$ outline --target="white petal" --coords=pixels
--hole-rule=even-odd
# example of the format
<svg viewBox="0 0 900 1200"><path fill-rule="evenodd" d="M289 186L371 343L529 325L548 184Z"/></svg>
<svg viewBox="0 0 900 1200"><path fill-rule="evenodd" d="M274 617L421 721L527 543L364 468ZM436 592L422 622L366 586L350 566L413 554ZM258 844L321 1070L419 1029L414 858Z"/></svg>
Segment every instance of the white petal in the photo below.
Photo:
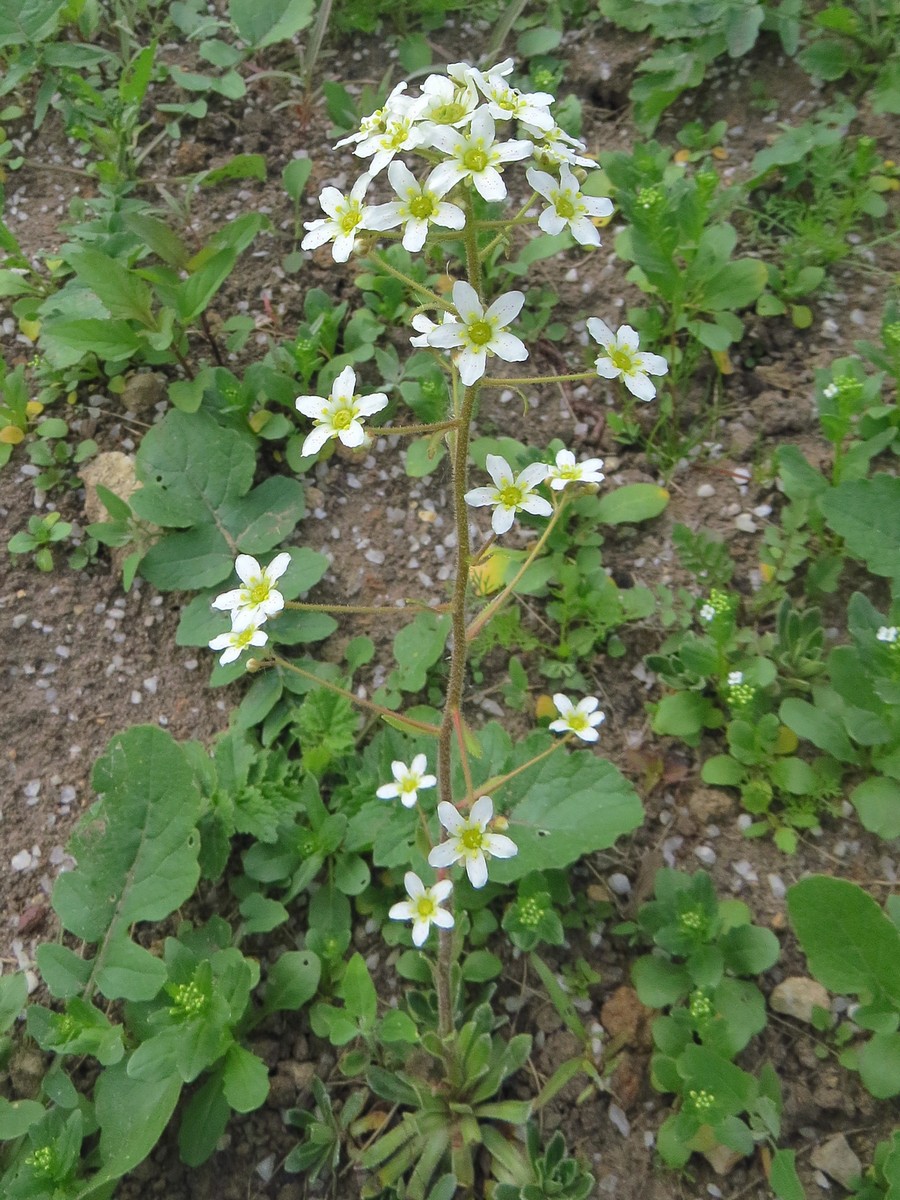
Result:
<svg viewBox="0 0 900 1200"><path fill-rule="evenodd" d="M575 456L573 452L565 449L558 451L555 461L558 468L570 467L574 467L575 463ZM598 460L589 460L592 461L600 461Z"/></svg>
<svg viewBox="0 0 900 1200"><path fill-rule="evenodd" d="M592 696L588 696L581 699L576 707L576 711L585 715L590 714L595 712L599 705L599 698Z"/></svg>
<svg viewBox="0 0 900 1200"><path fill-rule="evenodd" d="M529 465L522 470L516 478L515 484L524 489L529 490L546 480L549 469L546 463L538 462Z"/></svg>
<svg viewBox="0 0 900 1200"><path fill-rule="evenodd" d="M606 348L616 343L616 336L606 324L600 318L589 318L586 323L588 331L593 339Z"/></svg>
<svg viewBox="0 0 900 1200"><path fill-rule="evenodd" d="M235 570L241 580L245 584L249 585L252 580L262 576L262 568L255 558L246 554L239 554L235 561Z"/></svg>
<svg viewBox="0 0 900 1200"><path fill-rule="evenodd" d="M549 501L537 495L532 495L524 498L518 507L523 511L531 515L542 516L548 516L552 515L553 509Z"/></svg>
<svg viewBox="0 0 900 1200"><path fill-rule="evenodd" d="M233 631L229 631L218 635L208 642L208 648L215 651L223 650L231 645Z"/></svg>
<svg viewBox="0 0 900 1200"><path fill-rule="evenodd" d="M453 804L443 801L438 804L437 809L438 818L443 826L451 835L455 835L465 824L465 820Z"/></svg>
<svg viewBox="0 0 900 1200"><path fill-rule="evenodd" d="M521 160L530 156L534 150L534 146L532 142L528 140L512 140L501 144L496 147L500 160L504 162Z"/></svg>
<svg viewBox="0 0 900 1200"><path fill-rule="evenodd" d="M347 427L339 431L338 436L341 443L349 448L356 448L360 446L365 442L366 434L362 424L354 418Z"/></svg>
<svg viewBox="0 0 900 1200"><path fill-rule="evenodd" d="M464 494L464 501L470 506L475 507L481 507L496 503L496 489L489 487L480 487L471 490Z"/></svg>
<svg viewBox="0 0 900 1200"><path fill-rule="evenodd" d="M332 256L334 261L340 263L347 262L352 252L356 236L355 231L336 238L332 251Z"/></svg>
<svg viewBox="0 0 900 1200"><path fill-rule="evenodd" d="M454 840L447 840L434 847L430 852L427 860L430 865L437 868L446 868L452 865L460 859L461 855Z"/></svg>
<svg viewBox="0 0 900 1200"><path fill-rule="evenodd" d="M526 172L526 177L533 190L545 198L550 201L552 192L556 191L558 187L557 181L552 176L545 172L540 171L534 168L529 168Z"/></svg>
<svg viewBox="0 0 900 1200"><path fill-rule="evenodd" d="M485 849L493 856L499 858L508 858L513 857L517 854L518 848L512 840L504 835L494 834L488 834L485 840Z"/></svg>
<svg viewBox="0 0 900 1200"><path fill-rule="evenodd" d="M266 574L270 581L274 582L281 578L290 566L291 562L291 555L287 552L281 552L269 563L265 570Z"/></svg>
<svg viewBox="0 0 900 1200"><path fill-rule="evenodd" d="M307 457L313 455L319 452L327 440L335 435L335 431L326 425L318 426L308 434L301 449L301 457Z"/></svg>
<svg viewBox="0 0 900 1200"><path fill-rule="evenodd" d="M332 239L335 235L336 230L333 222L329 220L318 220L307 225L309 231L301 241L301 250L313 250L323 245Z"/></svg>
<svg viewBox="0 0 900 1200"><path fill-rule="evenodd" d="M343 399L349 398L353 396L356 388L356 376L355 372L351 366L346 366L339 374L332 385L330 396L332 400Z"/></svg>
<svg viewBox="0 0 900 1200"><path fill-rule="evenodd" d="M416 908L408 901L401 901L393 905L389 910L389 917L393 919L406 920L413 920L416 914Z"/></svg>
<svg viewBox="0 0 900 1200"><path fill-rule="evenodd" d="M426 891L425 886L416 873L410 871L404 874L404 884L409 895L414 900L420 898Z"/></svg>
<svg viewBox="0 0 900 1200"><path fill-rule="evenodd" d="M459 280L454 283L452 291L453 303L463 321L467 324L481 320L484 316L484 309L476 291L467 281Z"/></svg>
<svg viewBox="0 0 900 1200"><path fill-rule="evenodd" d="M511 527L515 519L515 509L511 507L497 506L492 513L492 526L493 532L499 536L507 532Z"/></svg>
<svg viewBox="0 0 900 1200"><path fill-rule="evenodd" d="M639 349L639 336L636 330L629 325L621 325L618 330L616 336L617 341L620 346L633 350Z"/></svg>
<svg viewBox="0 0 900 1200"><path fill-rule="evenodd" d="M444 879L437 882L431 887L430 892L432 897L437 904L441 904L447 900L452 892L453 886L452 881Z"/></svg>
<svg viewBox="0 0 900 1200"><path fill-rule="evenodd" d="M597 246L601 245L600 234L587 216L583 216L570 222L570 229L573 236L579 244L585 246L590 245Z"/></svg>
<svg viewBox="0 0 900 1200"><path fill-rule="evenodd" d="M483 828L493 818L493 803L492 799L489 795L485 795L478 798L472 806L470 812L469 819L471 824L477 825Z"/></svg>
<svg viewBox="0 0 900 1200"><path fill-rule="evenodd" d="M371 416L385 408L388 403L388 396L384 393L375 393L359 397L355 404L360 415L365 416Z"/></svg>
<svg viewBox="0 0 900 1200"><path fill-rule="evenodd" d="M240 600L242 589L234 589L217 596L211 603L211 607L220 610L228 611L234 609L240 604Z"/></svg>
<svg viewBox="0 0 900 1200"><path fill-rule="evenodd" d="M488 880L488 873L486 861L483 854L479 853L477 856L467 857L465 863L465 867L471 885L477 889L484 887Z"/></svg>
<svg viewBox="0 0 900 1200"><path fill-rule="evenodd" d="M300 413L311 419L320 419L327 403L324 398L316 396L298 396L295 401L295 406Z"/></svg>
<svg viewBox="0 0 900 1200"><path fill-rule="evenodd" d="M498 357L509 362L525 361L528 357L528 350L524 343L516 336L507 332L502 332L494 335L489 345L490 350Z"/></svg>
<svg viewBox="0 0 900 1200"><path fill-rule="evenodd" d="M456 357L455 361L462 383L467 387L472 385L485 375L486 352L483 348L478 350L463 349Z"/></svg>
<svg viewBox="0 0 900 1200"><path fill-rule="evenodd" d="M431 918L434 924L440 928L452 928L454 925L454 916L449 912L440 908L435 911Z"/></svg>
<svg viewBox="0 0 900 1200"><path fill-rule="evenodd" d="M507 189L501 175L495 168L489 166L472 177L473 184L483 199L489 202L495 202L504 199L507 194Z"/></svg>
<svg viewBox="0 0 900 1200"><path fill-rule="evenodd" d="M345 203L345 197L338 189L332 186L324 187L320 194L319 199L320 205L325 212L332 218L336 217L338 211Z"/></svg>
<svg viewBox="0 0 900 1200"><path fill-rule="evenodd" d="M603 378L612 379L620 377L622 373L621 369L614 364L611 359L601 356L596 359L595 364L595 368L598 375Z"/></svg>
<svg viewBox="0 0 900 1200"><path fill-rule="evenodd" d="M576 736L587 742L595 742L599 740L599 735L595 729L590 727L583 729L575 730Z"/></svg>
<svg viewBox="0 0 900 1200"><path fill-rule="evenodd" d="M417 802L417 791L407 791L401 793L400 797L401 803L404 808L410 809L414 808Z"/></svg>
<svg viewBox="0 0 900 1200"><path fill-rule="evenodd" d="M513 472L507 460L500 455L488 454L486 458L486 469L497 488L502 488L513 482Z"/></svg>
<svg viewBox="0 0 900 1200"><path fill-rule="evenodd" d="M424 219L414 219L407 222L402 240L403 247L410 253L418 253L424 245L428 234L428 221Z"/></svg>
<svg viewBox="0 0 900 1200"><path fill-rule="evenodd" d="M404 219L401 210L401 205L397 203L386 203L388 204L374 205L366 211L366 228L378 231L390 229L400 224Z"/></svg>
<svg viewBox="0 0 900 1200"><path fill-rule="evenodd" d="M643 373L633 372L623 376L626 388L639 399L649 402L655 398L656 388L650 381L649 377Z"/></svg>
<svg viewBox="0 0 900 1200"><path fill-rule="evenodd" d="M458 322L453 321L436 327L427 335L429 345L443 349L454 348L462 345L465 337L464 327Z"/></svg>
<svg viewBox="0 0 900 1200"><path fill-rule="evenodd" d="M540 215L538 221L539 228L544 232L552 235L556 235L562 232L566 227L568 223L566 219L559 215L555 208L550 207L543 210Z"/></svg>
<svg viewBox="0 0 900 1200"><path fill-rule="evenodd" d="M441 194L445 194L460 180L465 176L466 172L457 162L448 160L436 166L430 178L432 188ZM443 146L437 148L444 150Z"/></svg>
<svg viewBox="0 0 900 1200"><path fill-rule="evenodd" d="M391 164L388 170L388 177L392 187L401 199L405 199L411 190L419 191L419 186L415 177L402 161L395 159Z"/></svg>
<svg viewBox="0 0 900 1200"><path fill-rule="evenodd" d="M471 124L471 137L473 141L481 139L488 144L493 143L495 138L495 122L486 108L481 108L474 114Z"/></svg>
<svg viewBox="0 0 900 1200"><path fill-rule="evenodd" d="M668 371L668 362L663 356L647 352L643 352L638 355L639 366L642 370L653 375L665 375Z"/></svg>
<svg viewBox="0 0 900 1200"><path fill-rule="evenodd" d="M427 759L425 753L421 753L414 756L410 765L410 773L417 776L421 776L425 770L427 763Z"/></svg>
<svg viewBox="0 0 900 1200"><path fill-rule="evenodd" d="M430 929L431 921L427 919L416 919L413 924L412 931L412 939L415 946L419 947L423 945L427 938Z"/></svg>
<svg viewBox="0 0 900 1200"><path fill-rule="evenodd" d="M575 706L569 698L564 694L560 693L553 694L553 701L556 708L563 717L570 717L575 711Z"/></svg>
<svg viewBox="0 0 900 1200"><path fill-rule="evenodd" d="M464 228L466 219L464 211L454 204L442 202L437 205L432 218L433 222L444 228L459 230Z"/></svg>
<svg viewBox="0 0 900 1200"><path fill-rule="evenodd" d="M394 783L389 783L380 786L376 791L376 797L380 799L393 799L400 795L400 788Z"/></svg>
<svg viewBox="0 0 900 1200"><path fill-rule="evenodd" d="M490 306L485 314L485 319L492 321L496 320L498 327L504 328L514 321L520 313L525 301L525 296L521 291L513 290L498 297Z"/></svg>
<svg viewBox="0 0 900 1200"><path fill-rule="evenodd" d="M614 211L614 206L611 200L607 198L598 198L583 196L581 200L588 216L597 217L609 217Z"/></svg>

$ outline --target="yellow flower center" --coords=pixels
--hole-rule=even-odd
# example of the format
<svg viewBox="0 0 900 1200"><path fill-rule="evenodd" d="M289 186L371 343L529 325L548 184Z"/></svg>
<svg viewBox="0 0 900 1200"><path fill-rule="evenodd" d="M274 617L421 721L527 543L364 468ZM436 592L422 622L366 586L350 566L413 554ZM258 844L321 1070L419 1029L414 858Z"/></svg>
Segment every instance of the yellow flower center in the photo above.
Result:
<svg viewBox="0 0 900 1200"><path fill-rule="evenodd" d="M479 173L485 170L488 165L489 159L488 155L482 148L472 147L467 150L463 156L462 162L464 167L468 170L474 173Z"/></svg>
<svg viewBox="0 0 900 1200"><path fill-rule="evenodd" d="M358 202L354 201L349 204L347 208L339 218L338 223L343 234L349 234L359 225L362 219L362 214L360 210L360 206Z"/></svg>
<svg viewBox="0 0 900 1200"><path fill-rule="evenodd" d="M459 840L463 848L468 852L473 853L481 851L484 839L484 834L482 830L476 827L471 827L464 830Z"/></svg>
<svg viewBox="0 0 900 1200"><path fill-rule="evenodd" d="M498 490L498 496L500 504L507 508L516 508L521 504L523 497L523 492L521 488L512 484L510 484Z"/></svg>
<svg viewBox="0 0 900 1200"><path fill-rule="evenodd" d="M631 374L637 369L633 352L628 347L617 347L608 351L608 355L614 366L624 374Z"/></svg>
<svg viewBox="0 0 900 1200"><path fill-rule="evenodd" d="M434 213L435 206L433 197L429 194L421 194L412 199L409 204L409 211L412 217L419 219L426 219Z"/></svg>
<svg viewBox="0 0 900 1200"><path fill-rule="evenodd" d="M572 199L565 193L560 193L554 196L553 201L557 214L568 221L576 215L576 206Z"/></svg>
<svg viewBox="0 0 900 1200"><path fill-rule="evenodd" d="M416 915L419 920L432 920L437 910L437 903L430 897L424 894L416 902Z"/></svg>
<svg viewBox="0 0 900 1200"><path fill-rule="evenodd" d="M560 479L576 481L580 478L580 470L577 464L557 468L556 477Z"/></svg>
<svg viewBox="0 0 900 1200"><path fill-rule="evenodd" d="M434 110L430 115L430 119L437 124L452 124L461 119L466 113L466 107L463 103L457 102L452 102L440 106Z"/></svg>
<svg viewBox="0 0 900 1200"><path fill-rule="evenodd" d="M408 776L403 779L400 785L400 789L402 793L407 794L417 791L418 782L416 778L411 776Z"/></svg>
<svg viewBox="0 0 900 1200"><path fill-rule="evenodd" d="M334 429L341 430L347 429L354 419L355 415L355 411L350 407L344 407L337 410L331 417L331 424Z"/></svg>
<svg viewBox="0 0 900 1200"><path fill-rule="evenodd" d="M475 345L480 347L488 344L491 340L493 336L493 329L492 324L488 321L483 319L472 322L468 327L468 336L470 341Z"/></svg>
<svg viewBox="0 0 900 1200"><path fill-rule="evenodd" d="M264 603L269 597L271 589L271 585L267 579L257 579L251 583L247 590L249 601L251 605L256 605Z"/></svg>
<svg viewBox="0 0 900 1200"><path fill-rule="evenodd" d="M585 730L589 727L589 722L586 714L575 711L568 718L569 728L575 732L581 732Z"/></svg>
<svg viewBox="0 0 900 1200"><path fill-rule="evenodd" d="M255 631L252 626L232 636L232 644L234 648L240 649L244 649L250 644Z"/></svg>
<svg viewBox="0 0 900 1200"><path fill-rule="evenodd" d="M518 106L518 99L513 93L507 92L495 102L503 109L511 112L516 110Z"/></svg>
<svg viewBox="0 0 900 1200"><path fill-rule="evenodd" d="M401 122L394 125L392 131L388 132L382 140L383 149L398 150L402 148L403 142L407 139L409 132L409 122Z"/></svg>

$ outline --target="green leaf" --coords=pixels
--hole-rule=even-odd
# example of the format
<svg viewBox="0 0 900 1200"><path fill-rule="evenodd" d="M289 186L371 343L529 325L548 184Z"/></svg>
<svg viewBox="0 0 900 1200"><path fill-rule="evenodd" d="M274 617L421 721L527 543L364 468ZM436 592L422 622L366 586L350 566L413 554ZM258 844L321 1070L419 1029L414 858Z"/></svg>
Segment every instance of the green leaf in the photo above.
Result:
<svg viewBox="0 0 900 1200"><path fill-rule="evenodd" d="M686 1046L678 1062L678 1069L688 1087L706 1090L713 1094L717 1104L727 1117L747 1110L754 1100L757 1087L754 1077L745 1072L709 1048L694 1044Z"/></svg>
<svg viewBox="0 0 900 1200"><path fill-rule="evenodd" d="M211 1156L227 1125L231 1110L223 1094L221 1073L218 1069L192 1097L184 1109L179 1130L179 1148L182 1161L193 1168L199 1166Z"/></svg>
<svg viewBox="0 0 900 1200"><path fill-rule="evenodd" d="M97 296L112 317L135 321L147 328L155 328L152 307L152 297L149 287L138 275L124 267L113 258L97 250L83 248L69 253L67 260L74 269L79 280Z"/></svg>
<svg viewBox="0 0 900 1200"><path fill-rule="evenodd" d="M295 34L311 23L314 7L313 0L267 0L263 5L256 0L229 0L229 16L239 36L250 48L258 50L270 45L293 38Z"/></svg>
<svg viewBox="0 0 900 1200"><path fill-rule="evenodd" d="M263 1010L266 1015L276 1011L296 1011L303 1007L316 993L321 973L321 963L317 955L309 951L288 951L283 953L268 972Z"/></svg>
<svg viewBox="0 0 900 1200"><path fill-rule="evenodd" d="M219 513L219 519L242 553L257 555L271 551L285 540L305 514L305 489L297 479L276 475L269 477L243 498L223 504Z"/></svg>
<svg viewBox="0 0 900 1200"><path fill-rule="evenodd" d="M129 212L122 216L123 224L138 236L143 243L159 258L179 270L185 270L191 257L191 252L181 237L162 221L145 213Z"/></svg>
<svg viewBox="0 0 900 1200"><path fill-rule="evenodd" d="M686 968L658 955L646 955L636 960L632 968L632 978L639 997L642 1003L650 1007L659 1008L667 1007L675 1004L691 990L692 982Z"/></svg>
<svg viewBox="0 0 900 1200"><path fill-rule="evenodd" d="M86 941L100 944L93 968L118 996L144 1000L158 969L149 965L152 956L135 945L127 950L128 928L136 922L164 919L191 895L199 878L197 859L199 844L195 826L201 804L192 769L183 751L168 734L154 726L136 726L112 739L93 771L93 786L102 797L81 820L69 844L78 866L57 878L52 903L65 928Z"/></svg>
<svg viewBox="0 0 900 1200"><path fill-rule="evenodd" d="M424 688L427 680L427 671L443 656L445 643L450 631L450 617L428 612L419 612L412 621L401 629L394 639L393 650L398 667L389 676L389 685L405 692L418 692Z"/></svg>
<svg viewBox="0 0 900 1200"><path fill-rule="evenodd" d="M663 698L656 707L652 722L652 727L655 733L686 739L695 738L713 721L716 714L715 707L710 700L696 692L680 692Z"/></svg>
<svg viewBox="0 0 900 1200"><path fill-rule="evenodd" d="M191 590L213 586L228 578L233 569L234 555L232 545L214 524L201 524L197 528L167 535L152 546L141 560L140 571L143 577L160 590Z"/></svg>
<svg viewBox="0 0 900 1200"><path fill-rule="evenodd" d="M96 978L99 989L107 999L118 999L123 998L134 1001L147 1001L153 999L166 982L167 974L164 963L149 951L125 937L117 937L110 940L108 947L102 958L102 965L96 970Z"/></svg>
<svg viewBox="0 0 900 1200"><path fill-rule="evenodd" d="M22 1100L10 1101L4 1097L0 1097L0 1142L13 1140L22 1136L35 1124L45 1116L47 1110L39 1102L32 1100Z"/></svg>
<svg viewBox="0 0 900 1200"><path fill-rule="evenodd" d="M855 59L848 45L838 39L820 38L803 50L797 57L798 62L809 74L826 81L833 81L839 79L854 67Z"/></svg>
<svg viewBox="0 0 900 1200"><path fill-rule="evenodd" d="M5 1033L14 1023L24 1007L27 999L28 991L26 976L21 971L11 974L0 976L0 1033Z"/></svg>
<svg viewBox="0 0 900 1200"><path fill-rule="evenodd" d="M126 321L94 318L48 320L42 328L40 338L40 345L53 366L63 369L74 365L88 354L95 354L101 361L114 363L129 359L142 349L143 344L139 336Z"/></svg>
<svg viewBox="0 0 900 1200"><path fill-rule="evenodd" d="M355 953L348 963L343 977L337 989L338 996L344 1000L346 1013L350 1017L359 1025L365 1028L372 1028L377 1015L377 996L372 978L361 954Z"/></svg>
<svg viewBox="0 0 900 1200"><path fill-rule="evenodd" d="M212 298L223 284L230 274L235 264L237 256L233 249L223 249L214 255L199 269L178 286L173 302L177 308L179 321L184 325L192 323L208 306Z"/></svg>
<svg viewBox="0 0 900 1200"><path fill-rule="evenodd" d="M0 47L19 45L32 46L52 36L60 22L61 8L58 0L24 0L24 2L5 5L0 8Z"/></svg>
<svg viewBox="0 0 900 1200"><path fill-rule="evenodd" d="M625 485L605 494L600 500L597 506L597 519L600 523L612 525L627 523L636 523L650 519L660 514L668 504L670 498L667 489L651 484L638 483Z"/></svg>
<svg viewBox="0 0 900 1200"><path fill-rule="evenodd" d="M155 1083L130 1078L127 1073L127 1062L123 1060L100 1074L94 1090L95 1111L100 1128L100 1159L103 1165L98 1173L75 1194L74 1200L86 1200L99 1194L98 1198L109 1195L108 1183L122 1176L147 1158L164 1130L176 1106L181 1090L181 1079L173 1077Z"/></svg>
<svg viewBox="0 0 900 1200"><path fill-rule="evenodd" d="M900 1093L900 1032L875 1034L859 1052L858 1065L862 1082L871 1094L879 1099L887 1099Z"/></svg>
<svg viewBox="0 0 900 1200"><path fill-rule="evenodd" d="M223 1090L225 1098L232 1109L241 1113L253 1111L263 1104L269 1092L269 1078L267 1065L258 1057L236 1043L229 1048L226 1055L223 1073Z"/></svg>
<svg viewBox="0 0 900 1200"><path fill-rule="evenodd" d="M872 573L900 579L900 539L896 536L900 525L900 477L886 474L877 474L870 478L840 484L823 495L820 501L820 508L830 528L845 539L849 552L864 560Z"/></svg>
<svg viewBox="0 0 900 1200"><path fill-rule="evenodd" d="M777 1149L772 1157L769 1178L769 1184L778 1200L806 1200L806 1195L797 1173L795 1163L796 1155L795 1151L783 1149Z"/></svg>
<svg viewBox="0 0 900 1200"><path fill-rule="evenodd" d="M718 944L725 958L726 965L734 974L746 976L758 975L772 967L778 959L780 952L780 947L777 937L771 930L753 925L741 925L729 930L720 940Z"/></svg>
<svg viewBox="0 0 900 1200"><path fill-rule="evenodd" d="M864 828L887 840L900 837L900 783L896 780L883 777L873 777L857 785L850 794L850 799L856 809Z"/></svg>
<svg viewBox="0 0 900 1200"><path fill-rule="evenodd" d="M57 943L43 943L36 950L36 961L45 983L53 996L62 999L80 995L83 991L91 975L91 961L76 954L72 950Z"/></svg>
<svg viewBox="0 0 900 1200"><path fill-rule="evenodd" d="M844 994L883 994L900 1010L900 932L871 897L855 883L823 876L811 876L788 889L787 898L790 920L809 962L810 971L829 990Z"/></svg>
<svg viewBox="0 0 900 1200"><path fill-rule="evenodd" d="M313 163L311 158L293 159L286 165L282 173L282 179L284 187L290 198L295 204L299 202L312 170Z"/></svg>
<svg viewBox="0 0 900 1200"><path fill-rule="evenodd" d="M715 755L704 762L701 772L701 777L704 783L717 786L740 786L745 776L745 770L743 765L729 755Z"/></svg>
<svg viewBox="0 0 900 1200"><path fill-rule="evenodd" d="M842 724L836 716L804 700L789 698L782 702L779 711L780 720L800 737L804 738L820 749L842 762L856 763L858 756L852 745Z"/></svg>
<svg viewBox="0 0 900 1200"><path fill-rule="evenodd" d="M255 179L264 183L267 176L265 157L259 154L237 154L222 166L204 172L198 179L200 186L205 187L217 186L221 183L249 179ZM233 94L230 98L234 99L243 94L243 84L242 79L238 96ZM242 78L231 72L238 80Z"/></svg>

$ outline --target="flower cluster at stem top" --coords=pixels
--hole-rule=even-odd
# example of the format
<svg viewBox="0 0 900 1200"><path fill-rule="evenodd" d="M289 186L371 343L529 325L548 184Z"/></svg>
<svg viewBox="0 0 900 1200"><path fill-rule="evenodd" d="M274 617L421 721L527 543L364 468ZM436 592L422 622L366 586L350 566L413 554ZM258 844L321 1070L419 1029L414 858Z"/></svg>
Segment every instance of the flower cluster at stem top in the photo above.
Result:
<svg viewBox="0 0 900 1200"><path fill-rule="evenodd" d="M267 635L261 627L268 618L281 612L284 607L284 597L275 585L291 564L291 555L282 551L264 569L251 555L241 554L236 557L235 569L242 586L219 595L212 601L212 607L230 613L232 630L216 636L209 643L210 650L223 651L219 662L224 665L236 660L246 648L264 646L268 640Z"/></svg>
<svg viewBox="0 0 900 1200"><path fill-rule="evenodd" d="M363 119L358 130L338 142L337 147L351 145L368 166L346 193L327 185L318 197L325 216L306 223L301 248L309 251L330 244L334 261L343 263L383 235L402 229L402 244L410 253L420 252L429 238L464 233L471 218L472 192L493 203L509 196L504 170L513 163L523 164L532 199L542 201L537 223L542 232L555 235L567 229L581 246L601 245L596 222L608 219L614 210L610 199L584 195L575 168L597 165L584 155L585 145L559 128L551 110L556 98L548 92L524 93L509 83L514 61L510 58L483 71L462 61L448 66L446 75L431 74L415 96L401 82L391 93L382 107ZM413 344L449 351L464 386L471 386L485 375L489 356L517 363L529 357L523 342L508 328L520 313L525 298L520 291L505 292L485 310L474 279L454 285L451 306L444 303L439 324L419 312ZM628 325L615 332L595 317L588 322L589 333L602 347L595 364L599 377L621 380L635 396L648 401L656 394L649 376L665 374L668 366L664 357L639 351L637 333ZM300 397L299 410L319 421L304 453L315 453L330 434L322 422L324 398ZM370 184L385 171L394 198L384 203L367 203ZM402 159L407 155L423 161L427 171L416 175Z"/></svg>

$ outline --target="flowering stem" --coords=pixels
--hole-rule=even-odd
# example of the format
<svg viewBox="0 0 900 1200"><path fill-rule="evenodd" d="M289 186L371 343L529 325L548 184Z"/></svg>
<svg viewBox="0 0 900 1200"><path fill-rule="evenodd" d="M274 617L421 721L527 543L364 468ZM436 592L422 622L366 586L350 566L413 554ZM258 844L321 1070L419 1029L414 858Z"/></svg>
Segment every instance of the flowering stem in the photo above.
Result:
<svg viewBox="0 0 900 1200"><path fill-rule="evenodd" d="M481 221L476 224L478 229L499 228L499 232L487 244L480 252L481 261L486 260L489 254L505 239L510 228L523 224L535 222L538 218L528 218L525 214L537 195L536 191L532 192L528 199L523 205L519 211L510 221Z"/></svg>
<svg viewBox="0 0 900 1200"><path fill-rule="evenodd" d="M476 566L485 556L498 537L495 533L492 533L485 542L481 548L471 560L470 567Z"/></svg>
<svg viewBox="0 0 900 1200"><path fill-rule="evenodd" d="M435 735L440 734L440 727L402 715L358 696L348 690L298 666L291 661L274 654L269 659L261 660L259 666L276 665L288 670L311 682L345 698L353 704L366 710L420 732Z"/></svg>
<svg viewBox="0 0 900 1200"><path fill-rule="evenodd" d="M464 731L462 727L462 720L460 712L456 710L453 715L453 720L466 786L466 796L470 798L473 794L473 785L465 740Z"/></svg>
<svg viewBox="0 0 900 1200"><path fill-rule="evenodd" d="M373 431L386 435L421 435L439 432L457 428L457 422L454 418L443 422L417 424L402 426L393 426L373 427Z"/></svg>
<svg viewBox="0 0 900 1200"><path fill-rule="evenodd" d="M566 500L564 496L535 545L513 578L486 608L469 624L465 636L468 641L472 641L510 597L527 570L542 551L565 506Z"/></svg>
<svg viewBox="0 0 900 1200"><path fill-rule="evenodd" d="M581 372L579 373L550 375L546 376L520 377L501 378L485 377L479 381L482 387L503 388L514 386L526 386L532 384L547 384L571 381L583 381L597 378L596 372Z"/></svg>
<svg viewBox="0 0 900 1200"><path fill-rule="evenodd" d="M420 283L391 265L384 257L374 251L370 251L368 256L381 269L404 283L413 290L426 297L432 305L448 312L454 312L453 307L441 298L434 292Z"/></svg>

